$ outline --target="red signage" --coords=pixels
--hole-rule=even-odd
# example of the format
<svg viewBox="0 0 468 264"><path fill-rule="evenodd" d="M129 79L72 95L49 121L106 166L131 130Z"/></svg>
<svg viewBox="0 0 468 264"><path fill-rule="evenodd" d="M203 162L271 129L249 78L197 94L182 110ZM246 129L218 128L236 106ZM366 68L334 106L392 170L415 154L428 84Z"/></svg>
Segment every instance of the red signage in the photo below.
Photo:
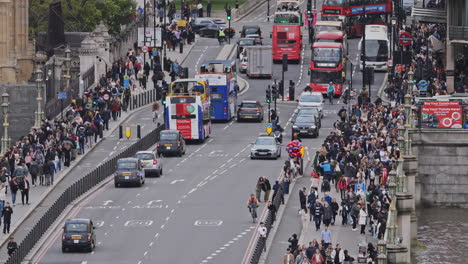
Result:
<svg viewBox="0 0 468 264"><path fill-rule="evenodd" d="M399 43L402 45L406 45L404 46L410 45L412 41L412 37L410 33L406 32L402 32L399 36Z"/></svg>
<svg viewBox="0 0 468 264"><path fill-rule="evenodd" d="M149 47L145 45L141 47L141 49L143 53L147 53L149 49L147 48Z"/></svg>
<svg viewBox="0 0 468 264"><path fill-rule="evenodd" d="M462 108L459 101L425 101L421 111L421 123L422 127L437 128L462 128Z"/></svg>

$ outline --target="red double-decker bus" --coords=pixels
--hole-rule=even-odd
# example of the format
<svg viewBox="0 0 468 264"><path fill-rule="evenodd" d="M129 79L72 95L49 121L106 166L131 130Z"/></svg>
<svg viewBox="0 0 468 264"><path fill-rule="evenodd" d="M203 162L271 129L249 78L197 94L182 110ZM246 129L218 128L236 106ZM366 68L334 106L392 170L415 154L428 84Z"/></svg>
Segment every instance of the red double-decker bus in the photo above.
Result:
<svg viewBox="0 0 468 264"><path fill-rule="evenodd" d="M325 0L322 6L322 20L336 20L340 18L343 18L348 37L360 37L362 33L362 17L365 7L366 19L365 24L368 25L375 24L386 25L389 21L392 11L392 0Z"/></svg>
<svg viewBox="0 0 468 264"><path fill-rule="evenodd" d="M312 47L312 53L310 65L310 85L313 92L320 92L323 94L327 94L328 84L332 82L335 88L335 96L341 96L343 89L343 84L345 80L346 62L343 45L341 43L331 42L315 42Z"/></svg>

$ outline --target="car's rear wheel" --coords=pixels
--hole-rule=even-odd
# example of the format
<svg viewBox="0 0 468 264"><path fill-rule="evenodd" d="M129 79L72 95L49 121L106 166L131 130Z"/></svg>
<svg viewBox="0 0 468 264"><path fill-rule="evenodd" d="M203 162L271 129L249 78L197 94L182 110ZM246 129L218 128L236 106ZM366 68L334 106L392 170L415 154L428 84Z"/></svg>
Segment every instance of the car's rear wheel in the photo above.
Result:
<svg viewBox="0 0 468 264"><path fill-rule="evenodd" d="M140 179L137 184L137 187L141 187L142 185L142 180Z"/></svg>
<svg viewBox="0 0 468 264"><path fill-rule="evenodd" d="M62 253L66 253L67 252L67 248L62 246Z"/></svg>
<svg viewBox="0 0 468 264"><path fill-rule="evenodd" d="M115 189L116 188L120 187L118 186L120 185L116 182L114 182Z"/></svg>
<svg viewBox="0 0 468 264"><path fill-rule="evenodd" d="M155 177L160 177L161 173L161 170L157 170L154 174Z"/></svg>

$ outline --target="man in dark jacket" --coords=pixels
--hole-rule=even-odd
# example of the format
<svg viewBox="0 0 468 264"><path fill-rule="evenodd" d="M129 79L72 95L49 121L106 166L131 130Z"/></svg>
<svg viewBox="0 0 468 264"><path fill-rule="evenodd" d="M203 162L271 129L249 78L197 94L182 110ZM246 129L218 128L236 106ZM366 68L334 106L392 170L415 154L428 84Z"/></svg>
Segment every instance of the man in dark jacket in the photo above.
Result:
<svg viewBox="0 0 468 264"><path fill-rule="evenodd" d="M269 181L266 177L267 176L263 176L264 182L262 189L263 190L265 194L264 195L264 200L265 202L269 200L269 198L271 190L271 185Z"/></svg>
<svg viewBox="0 0 468 264"><path fill-rule="evenodd" d="M9 241L7 245L8 255L11 256L17 248L17 244L13 236L9 238Z"/></svg>
<svg viewBox="0 0 468 264"><path fill-rule="evenodd" d="M323 207L319 200L320 199L316 199L316 201L314 207L314 220L316 228L316 230L317 232L320 228L322 217L323 211Z"/></svg>
<svg viewBox="0 0 468 264"><path fill-rule="evenodd" d="M3 233L5 234L10 232L11 216L13 214L13 210L9 202L6 202L5 206L2 211L2 212L4 223Z"/></svg>
<svg viewBox="0 0 468 264"><path fill-rule="evenodd" d="M32 185L36 185L37 176L39 172L39 165L35 159L34 158L30 164L29 172L30 172L32 179Z"/></svg>
<svg viewBox="0 0 468 264"><path fill-rule="evenodd" d="M323 221L324 225L328 227L330 224L333 217L333 211L331 207L328 203L325 203L325 205L323 209Z"/></svg>
<svg viewBox="0 0 468 264"><path fill-rule="evenodd" d="M26 204L29 204L29 197L30 183L26 176L25 176L23 181L20 182L19 186L20 192L21 190L21 195L22 205L24 205L26 199Z"/></svg>
<svg viewBox="0 0 468 264"><path fill-rule="evenodd" d="M307 200L306 193L306 187L303 187L302 191L301 189L299 193L300 203L300 208L304 210L306 214L307 212L307 208L306 204Z"/></svg>

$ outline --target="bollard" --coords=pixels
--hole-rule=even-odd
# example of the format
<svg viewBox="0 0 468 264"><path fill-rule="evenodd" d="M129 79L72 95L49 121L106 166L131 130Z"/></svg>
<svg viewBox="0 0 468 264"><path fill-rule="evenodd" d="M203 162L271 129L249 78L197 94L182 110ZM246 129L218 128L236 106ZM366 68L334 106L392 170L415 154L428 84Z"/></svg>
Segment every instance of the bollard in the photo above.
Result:
<svg viewBox="0 0 468 264"><path fill-rule="evenodd" d="M122 139L123 137L123 129L122 125L119 125L119 139Z"/></svg>
<svg viewBox="0 0 468 264"><path fill-rule="evenodd" d="M139 125L137 125L137 138L140 139L141 139L141 126Z"/></svg>
<svg viewBox="0 0 468 264"><path fill-rule="evenodd" d="M179 46L180 48L180 53L183 53L183 44L181 41Z"/></svg>

